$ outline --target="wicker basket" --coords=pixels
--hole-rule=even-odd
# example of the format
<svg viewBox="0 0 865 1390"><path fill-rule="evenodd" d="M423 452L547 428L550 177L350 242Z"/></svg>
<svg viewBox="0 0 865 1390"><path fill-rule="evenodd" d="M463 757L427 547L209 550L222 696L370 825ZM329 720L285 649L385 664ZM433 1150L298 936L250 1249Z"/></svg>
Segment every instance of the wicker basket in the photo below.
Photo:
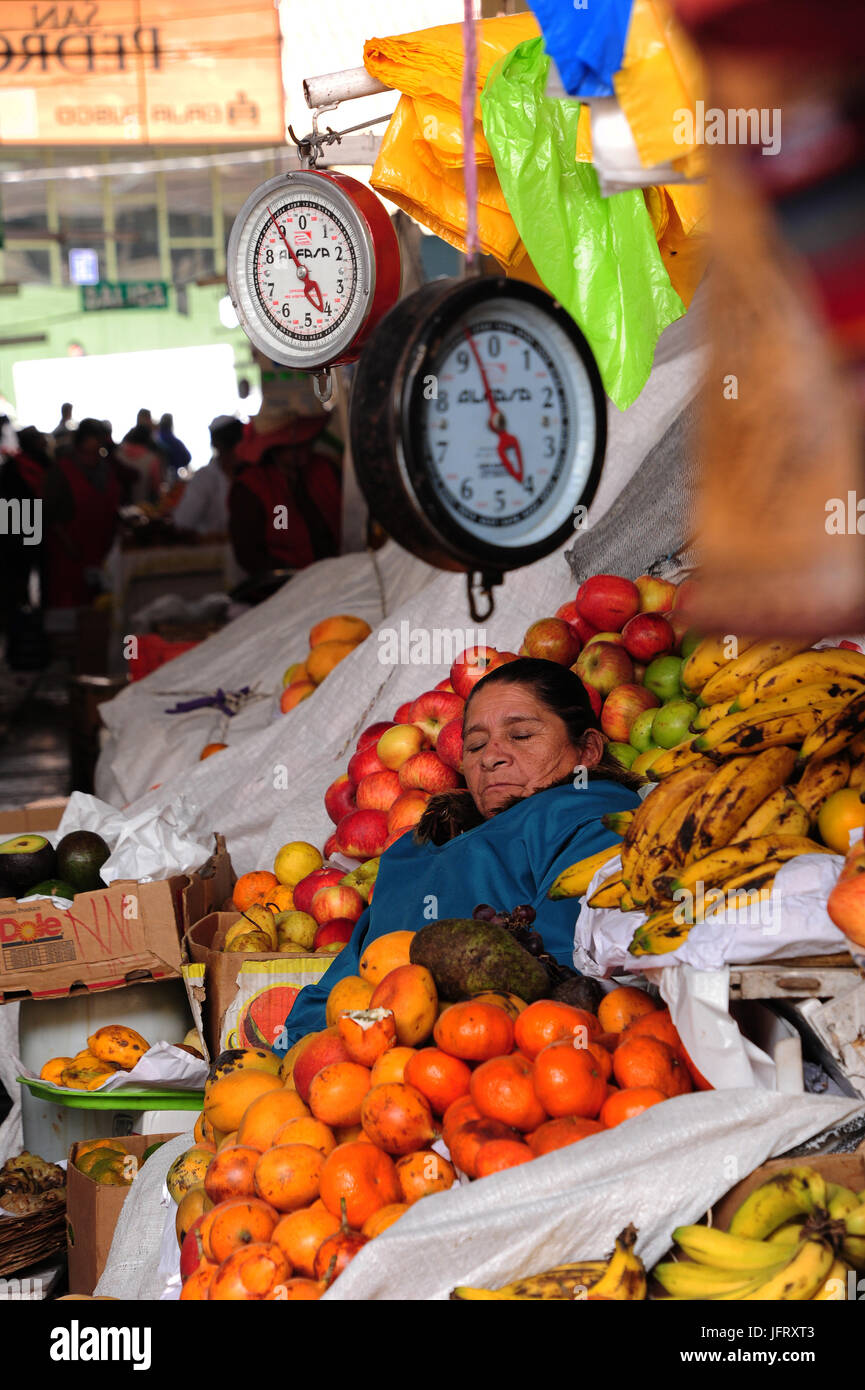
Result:
<svg viewBox="0 0 865 1390"><path fill-rule="evenodd" d="M66 1214L65 1191L44 1210L20 1217L0 1216L0 1277L7 1277L33 1265L46 1262L66 1251Z"/></svg>

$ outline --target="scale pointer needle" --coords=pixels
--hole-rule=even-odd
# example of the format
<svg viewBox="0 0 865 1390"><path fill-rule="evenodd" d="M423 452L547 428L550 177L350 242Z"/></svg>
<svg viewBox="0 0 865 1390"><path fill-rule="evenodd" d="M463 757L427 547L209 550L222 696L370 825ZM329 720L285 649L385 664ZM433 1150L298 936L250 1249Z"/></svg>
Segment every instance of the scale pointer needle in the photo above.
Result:
<svg viewBox="0 0 865 1390"><path fill-rule="evenodd" d="M304 295L318 312L323 312L324 306L324 301L319 285L309 276L309 272L300 262L288 240L285 232L278 222L269 205L267 205L267 211L295 266L299 277L302 283Z"/></svg>
<svg viewBox="0 0 865 1390"><path fill-rule="evenodd" d="M517 438L506 430L504 419L495 402L490 383L476 344L470 332L466 329L466 339L475 359L483 382L484 392L490 412L488 426L497 436L497 450L500 461L508 473L519 483L523 483L523 458L520 444Z"/></svg>

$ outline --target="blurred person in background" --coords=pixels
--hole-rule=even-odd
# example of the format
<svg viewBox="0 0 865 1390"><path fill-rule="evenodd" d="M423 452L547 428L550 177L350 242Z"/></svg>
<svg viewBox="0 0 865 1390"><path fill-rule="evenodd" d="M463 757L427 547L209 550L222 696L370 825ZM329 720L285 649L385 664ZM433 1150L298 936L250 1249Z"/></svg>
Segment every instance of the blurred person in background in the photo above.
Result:
<svg viewBox="0 0 865 1390"><path fill-rule="evenodd" d="M101 421L86 418L77 426L70 448L60 451L44 476L43 602L46 607L76 607L86 605L100 589L99 572L111 547L118 525L118 509L121 504L121 487L112 456L112 440Z"/></svg>
<svg viewBox="0 0 865 1390"><path fill-rule="evenodd" d="M161 446L166 456L170 483L175 480L180 469L184 468L191 462L191 454L183 442L174 434L173 425L173 417L171 413L165 413L161 416L156 438L157 444Z"/></svg>
<svg viewBox="0 0 865 1390"><path fill-rule="evenodd" d="M228 498L232 482L241 465L236 452L243 435L243 424L232 416L215 417L210 426L210 437L213 454L209 463L192 474L172 515L173 522L178 530L192 532L200 537L223 538L228 534L229 524Z"/></svg>
<svg viewBox="0 0 865 1390"><path fill-rule="evenodd" d="M72 436L76 427L72 420L73 407L71 403L66 402L61 405L61 413L60 420L52 432L56 447L67 447L71 441Z"/></svg>
<svg viewBox="0 0 865 1390"><path fill-rule="evenodd" d="M165 454L155 441L151 430L144 423L137 423L125 436L115 452L115 459L118 467L124 505L157 504L165 481ZM139 422L145 412L139 411Z"/></svg>
<svg viewBox="0 0 865 1390"><path fill-rule="evenodd" d="M3 627L7 628L11 613L28 605L31 573L41 560L41 523L32 505L43 496L45 474L53 461L49 440L33 427L26 427L17 434L17 449L5 455L0 470L0 499L17 500L21 505L22 530L18 533L9 532L0 535L0 609Z"/></svg>

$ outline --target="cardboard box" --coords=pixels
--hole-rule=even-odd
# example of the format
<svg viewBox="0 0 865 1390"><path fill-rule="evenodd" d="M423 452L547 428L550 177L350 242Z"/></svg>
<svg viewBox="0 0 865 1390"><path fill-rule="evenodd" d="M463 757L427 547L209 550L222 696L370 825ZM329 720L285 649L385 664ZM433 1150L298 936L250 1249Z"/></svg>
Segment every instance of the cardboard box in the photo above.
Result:
<svg viewBox="0 0 865 1390"><path fill-rule="evenodd" d="M241 914L230 912L211 912L186 932L185 943L190 962L183 966L183 975L193 1015L212 1058L227 1048L278 1045L285 1021L300 990L308 984L317 983L333 961L334 956L317 953L270 953L224 952L220 949L228 929Z"/></svg>
<svg viewBox="0 0 865 1390"><path fill-rule="evenodd" d="M223 838L215 836L216 847L210 859L191 875L177 875L159 882L116 881L107 888L77 895L68 911L57 908L48 900L20 904L14 899L0 900L0 1002L65 996L73 992L115 989L131 984L180 976L183 934L189 926L230 896L235 878Z"/></svg>
<svg viewBox="0 0 865 1390"><path fill-rule="evenodd" d="M750 1192L775 1174L795 1166L802 1166L812 1168L821 1173L827 1181L846 1186L859 1193L865 1188L865 1141L853 1152L771 1160L760 1166L734 1187L712 1209L712 1224L726 1231L735 1212Z"/></svg>
<svg viewBox="0 0 865 1390"><path fill-rule="evenodd" d="M71 1145L68 1157L67 1180L67 1241L69 1292L91 1295L106 1264L118 1218L130 1188L101 1185L73 1166L79 1143ZM152 1144L171 1138L182 1129L169 1133L127 1136L121 1141L127 1150L139 1159Z"/></svg>
<svg viewBox="0 0 865 1390"><path fill-rule="evenodd" d="M38 833L55 830L59 825L67 804L67 799L59 798L30 803L19 809L0 812L0 836L6 838L18 833L34 832Z"/></svg>

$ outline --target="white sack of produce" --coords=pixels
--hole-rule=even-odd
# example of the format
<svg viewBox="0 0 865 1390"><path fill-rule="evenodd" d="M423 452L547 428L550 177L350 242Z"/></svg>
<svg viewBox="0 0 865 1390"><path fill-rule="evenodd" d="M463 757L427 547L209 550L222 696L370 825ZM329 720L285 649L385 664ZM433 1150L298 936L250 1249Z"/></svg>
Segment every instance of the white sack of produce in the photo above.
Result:
<svg viewBox="0 0 865 1390"><path fill-rule="evenodd" d="M632 956L628 949L636 928L647 919L638 913L588 907L587 900L604 878L621 868L620 858L611 859L594 877L582 902L575 933L574 964L582 973L599 978L684 964L703 970L799 957L811 954L836 954L848 951L850 942L829 918L825 905L843 864L841 856L826 854L804 854L783 864L775 878L770 897L736 909L722 906L691 927L683 946L664 955Z"/></svg>

